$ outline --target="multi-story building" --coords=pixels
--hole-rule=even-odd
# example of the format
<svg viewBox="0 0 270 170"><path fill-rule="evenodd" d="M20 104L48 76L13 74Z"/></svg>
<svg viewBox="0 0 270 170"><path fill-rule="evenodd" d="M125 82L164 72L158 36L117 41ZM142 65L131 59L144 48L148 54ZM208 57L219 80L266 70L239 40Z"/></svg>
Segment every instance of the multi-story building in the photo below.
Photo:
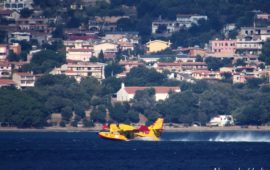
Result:
<svg viewBox="0 0 270 170"><path fill-rule="evenodd" d="M174 21L163 20L160 18L157 20L152 22L152 34L159 34L161 33L169 36L169 35L182 29L188 29L192 27L194 25L198 25L200 20L208 20L208 18L207 16L194 14L188 15L184 15L180 14L176 16L176 20ZM161 27L163 27L162 30L162 32L159 32Z"/></svg>
<svg viewBox="0 0 270 170"><path fill-rule="evenodd" d="M207 64L204 62L172 62L168 63L164 62L158 62L160 63L155 63L153 66L157 71L162 72L166 70L170 71L171 72L181 72L186 71L203 70L207 70Z"/></svg>
<svg viewBox="0 0 270 170"><path fill-rule="evenodd" d="M208 68L206 63L204 62L184 62L186 63L181 63L182 69L183 71L192 70L190 71L195 70L207 70L207 68Z"/></svg>
<svg viewBox="0 0 270 170"><path fill-rule="evenodd" d="M242 27L237 38L237 46L236 46L238 54L239 53L258 54L260 54L263 46L263 43L269 39L270 39L270 27L257 27L253 26L255 27Z"/></svg>
<svg viewBox="0 0 270 170"><path fill-rule="evenodd" d="M99 80L101 80L105 79L105 68L106 64L102 63L81 62L75 62L73 63L68 63L63 65L59 68L56 68L51 71L50 74L55 75L65 75L70 77L74 77L76 80L76 81L80 82L82 78L87 77L91 77L91 76Z"/></svg>
<svg viewBox="0 0 270 170"><path fill-rule="evenodd" d="M259 71L258 70L255 66L239 66L235 68L234 67L233 74L233 83L245 83L248 79L253 78L259 78L261 76L261 72Z"/></svg>
<svg viewBox="0 0 270 170"><path fill-rule="evenodd" d="M158 72L162 72L166 70L172 72L180 72L182 71L182 67L181 62L157 62L159 63L155 63L153 66L153 68L155 68Z"/></svg>
<svg viewBox="0 0 270 170"><path fill-rule="evenodd" d="M11 78L12 72L12 67L11 63L4 61L0 61L0 78Z"/></svg>
<svg viewBox="0 0 270 170"><path fill-rule="evenodd" d="M192 77L195 79L202 80L200 79L215 80L221 80L222 78L221 73L217 71L216 72L212 71L204 70L195 70L197 71L192 71Z"/></svg>
<svg viewBox="0 0 270 170"><path fill-rule="evenodd" d="M263 40L262 40L258 37L239 37L238 39L237 37L236 48L236 49L238 53L255 54L260 54L263 47Z"/></svg>
<svg viewBox="0 0 270 170"><path fill-rule="evenodd" d="M211 51L214 57L233 57L234 54L235 56L236 48L236 40L212 40L211 42L210 40L211 47Z"/></svg>
<svg viewBox="0 0 270 170"><path fill-rule="evenodd" d="M33 87L35 86L36 76L31 72L16 72L18 73L14 73L12 77L12 80L16 83L16 87L20 89L29 87Z"/></svg>
<svg viewBox="0 0 270 170"><path fill-rule="evenodd" d="M178 14L176 18L176 21L181 25L186 28L189 28L193 26L193 24L197 25L198 24L200 20L208 20L208 17L204 15L191 14L189 15Z"/></svg>
<svg viewBox="0 0 270 170"><path fill-rule="evenodd" d="M8 45L4 44L0 44L0 62L2 60L6 60L7 56L8 56L9 48L8 50Z"/></svg>
<svg viewBox="0 0 270 170"><path fill-rule="evenodd" d="M48 19L46 18L21 18L16 21L16 25L19 27L21 31L34 31L48 33L52 31L52 30L48 25Z"/></svg>
<svg viewBox="0 0 270 170"><path fill-rule="evenodd" d="M256 15L257 20L258 19L265 20L269 20L270 18L270 14L266 13L259 13L257 14Z"/></svg>
<svg viewBox="0 0 270 170"><path fill-rule="evenodd" d="M158 19L160 20L153 21L152 24L152 34L159 34L159 33L171 35L171 33L173 33L178 31L183 27L179 27L181 26L175 21L170 21L164 20ZM161 30L164 32L159 32L161 27L164 27L165 29L166 30Z"/></svg>
<svg viewBox="0 0 270 170"><path fill-rule="evenodd" d="M80 40L75 40L77 41L65 41L64 44L66 48L66 58L67 60L80 61L89 61L93 54L93 47L89 42Z"/></svg>
<svg viewBox="0 0 270 170"><path fill-rule="evenodd" d="M118 50L118 44L109 42L102 42L97 44L96 44L93 46L94 50L94 56L98 57L101 52L102 51L104 55L105 58L113 58L117 52Z"/></svg>
<svg viewBox="0 0 270 170"><path fill-rule="evenodd" d="M5 0L4 3L4 8L7 9L11 10L15 10L19 11L25 8L32 9L33 0Z"/></svg>

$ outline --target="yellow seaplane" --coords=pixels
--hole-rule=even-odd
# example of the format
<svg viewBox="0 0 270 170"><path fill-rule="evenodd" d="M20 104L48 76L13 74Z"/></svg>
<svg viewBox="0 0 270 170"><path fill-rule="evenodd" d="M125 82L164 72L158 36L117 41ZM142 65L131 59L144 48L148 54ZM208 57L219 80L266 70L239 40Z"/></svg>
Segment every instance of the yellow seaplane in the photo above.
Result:
<svg viewBox="0 0 270 170"><path fill-rule="evenodd" d="M158 118L153 124L147 127L148 126L141 126L138 128L135 127L130 125L122 124L111 124L108 126L103 126L103 130L98 133L99 137L100 137L104 139L114 140L123 141L128 141L134 139L142 138L146 138L151 140L158 141L160 138L161 133L163 129L163 125L164 119L162 118Z"/></svg>

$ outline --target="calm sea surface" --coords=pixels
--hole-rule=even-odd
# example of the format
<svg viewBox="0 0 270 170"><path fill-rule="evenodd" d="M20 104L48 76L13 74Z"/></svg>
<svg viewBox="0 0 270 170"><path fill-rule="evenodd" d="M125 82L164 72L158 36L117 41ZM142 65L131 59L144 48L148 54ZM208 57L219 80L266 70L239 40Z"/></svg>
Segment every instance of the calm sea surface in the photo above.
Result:
<svg viewBox="0 0 270 170"><path fill-rule="evenodd" d="M270 170L270 132L179 132L163 133L161 141L157 142L145 141L141 140L137 141L120 142L108 141L98 138L97 133L87 132L44 132L40 133L34 132L0 132L0 170L84 170L107 169L163 169L174 170L174 169L185 170Z"/></svg>

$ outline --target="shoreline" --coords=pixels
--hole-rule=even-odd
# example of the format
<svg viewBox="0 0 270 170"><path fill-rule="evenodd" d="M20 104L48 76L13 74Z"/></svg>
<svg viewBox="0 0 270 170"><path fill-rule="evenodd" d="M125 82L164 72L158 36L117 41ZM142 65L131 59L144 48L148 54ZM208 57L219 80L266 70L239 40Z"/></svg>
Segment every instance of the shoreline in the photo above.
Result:
<svg viewBox="0 0 270 170"><path fill-rule="evenodd" d="M219 127L171 127L165 126L163 130L165 132L214 132L239 131L269 131L270 133L270 126L253 126L243 127L239 126ZM91 128L65 127L64 128L60 127L48 127L39 129L37 128L27 128L23 129L14 127L1 127L0 129L0 133L3 132L98 132L103 129L99 126Z"/></svg>

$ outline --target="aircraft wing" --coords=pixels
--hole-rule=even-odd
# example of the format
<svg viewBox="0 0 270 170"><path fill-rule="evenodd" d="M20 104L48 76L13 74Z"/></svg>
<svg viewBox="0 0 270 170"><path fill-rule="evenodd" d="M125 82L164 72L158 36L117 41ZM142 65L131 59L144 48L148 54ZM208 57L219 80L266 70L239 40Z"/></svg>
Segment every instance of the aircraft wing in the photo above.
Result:
<svg viewBox="0 0 270 170"><path fill-rule="evenodd" d="M120 130L117 124L110 124L110 128L109 126L110 132L119 132Z"/></svg>
<svg viewBox="0 0 270 170"><path fill-rule="evenodd" d="M136 128L132 126L124 124L118 124L120 125L116 124L111 124L110 127L110 132L125 132L130 131L128 132L136 130Z"/></svg>
<svg viewBox="0 0 270 170"><path fill-rule="evenodd" d="M132 131L136 130L136 128L132 126L124 124L120 124L119 127L122 131Z"/></svg>

